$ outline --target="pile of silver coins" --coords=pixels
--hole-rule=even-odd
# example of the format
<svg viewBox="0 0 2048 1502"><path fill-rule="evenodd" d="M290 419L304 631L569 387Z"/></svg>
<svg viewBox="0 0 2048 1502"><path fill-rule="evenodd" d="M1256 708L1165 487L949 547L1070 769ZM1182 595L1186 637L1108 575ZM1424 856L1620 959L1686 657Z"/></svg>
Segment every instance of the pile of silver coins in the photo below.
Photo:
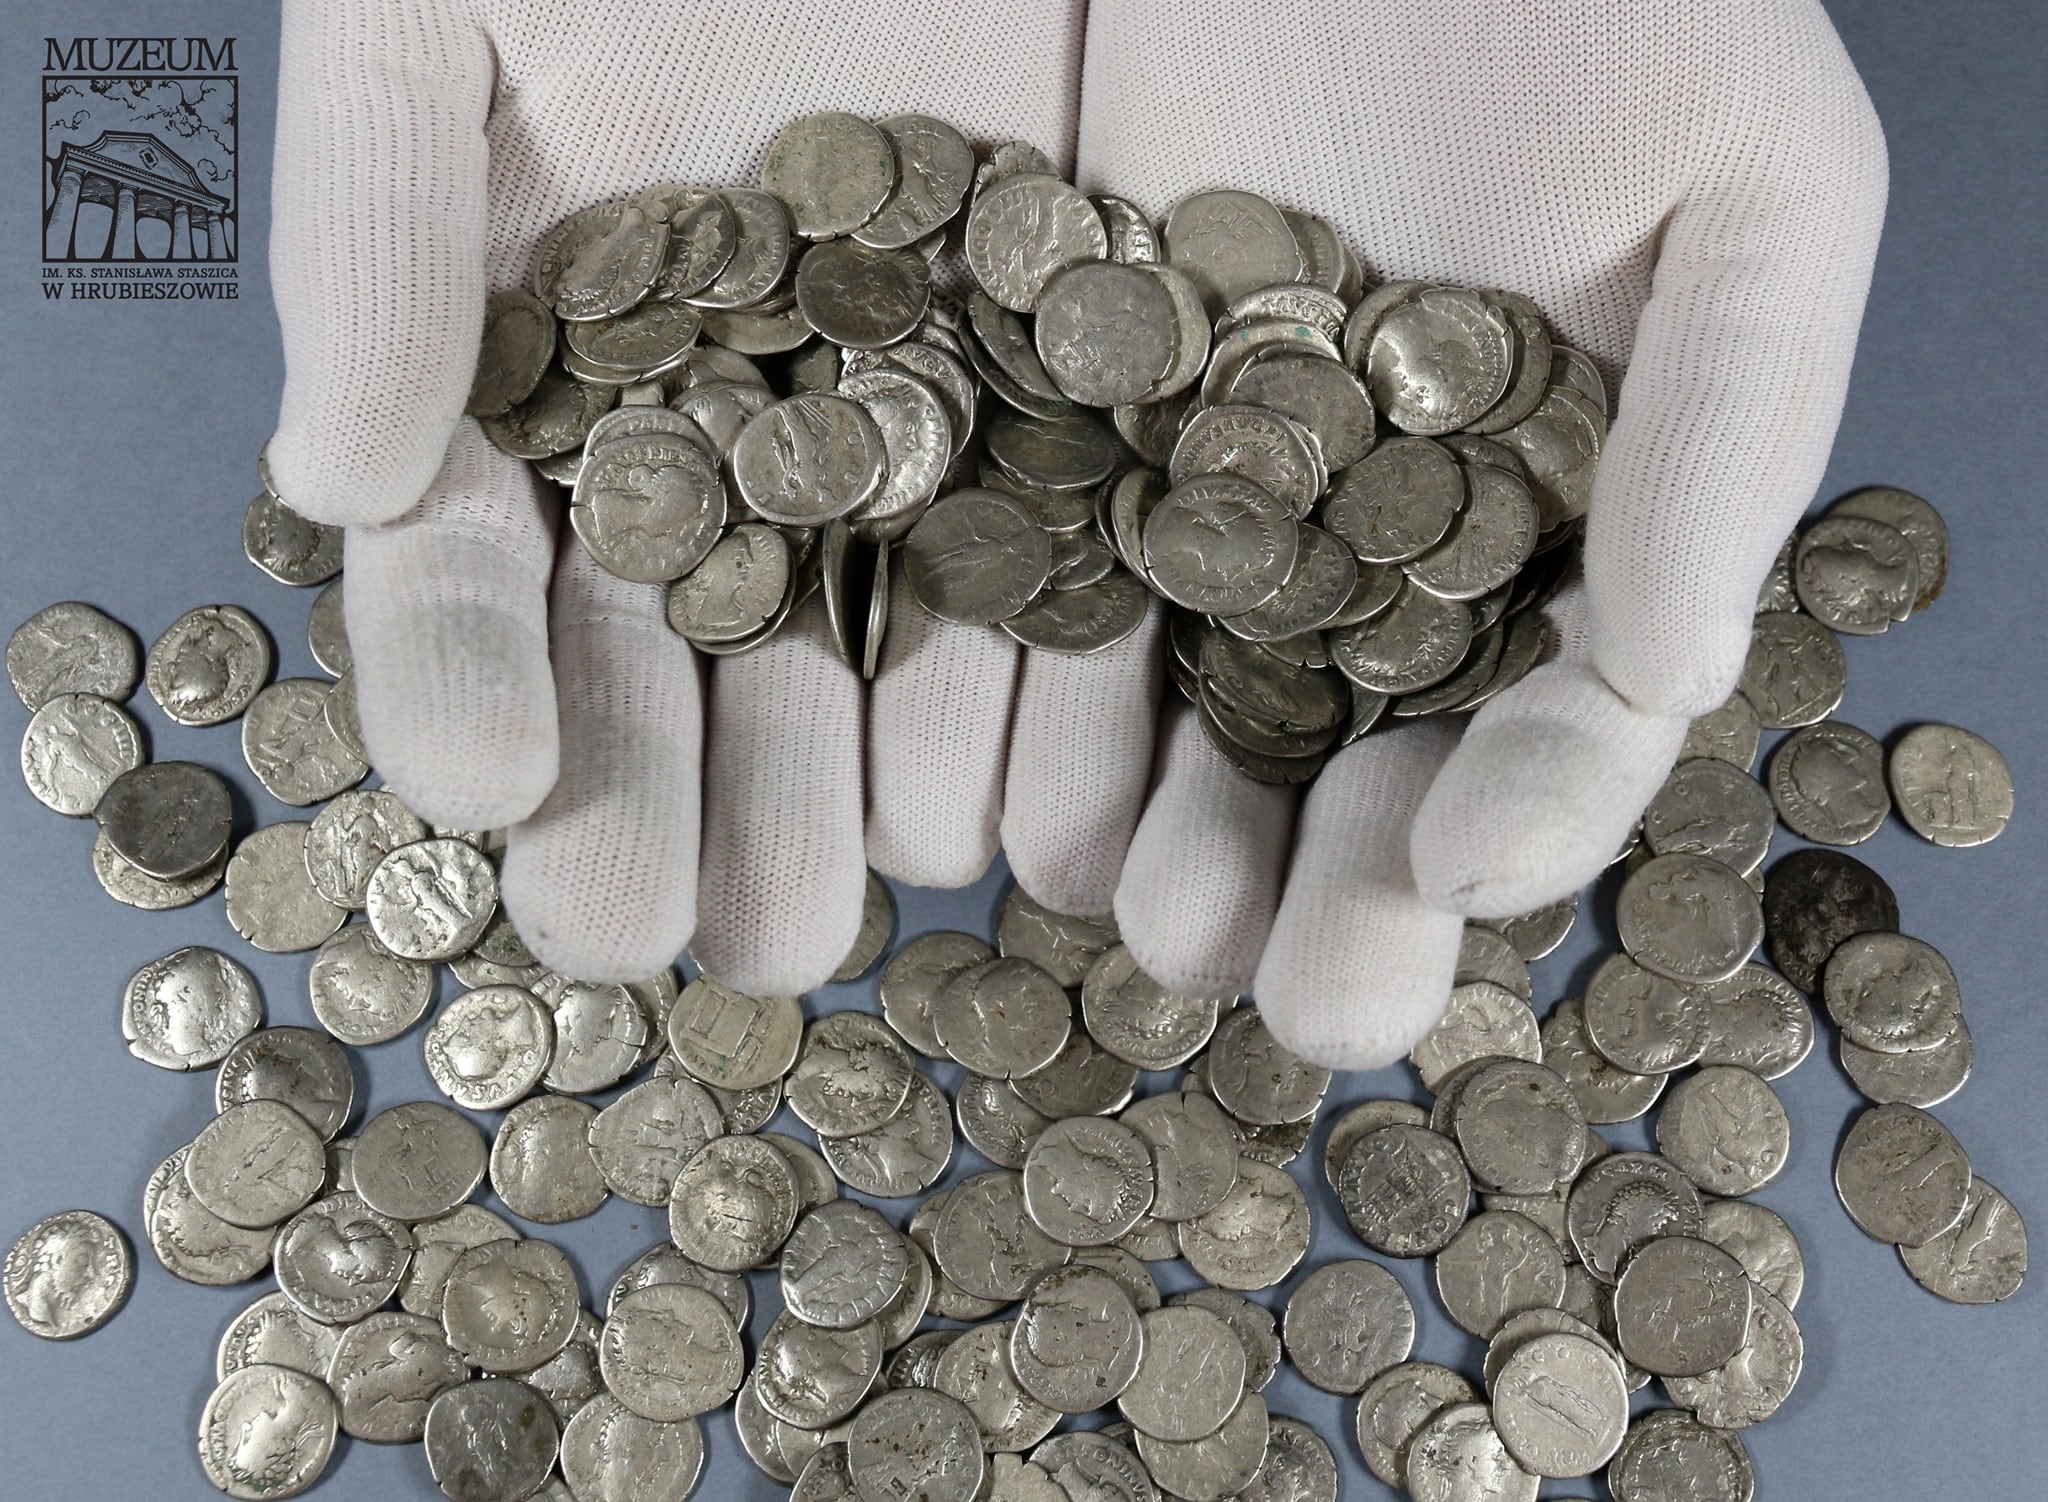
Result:
<svg viewBox="0 0 2048 1502"><path fill-rule="evenodd" d="M1315 1137L1330 1075L1287 1053L1250 1005L1176 995L1145 975L1109 919L1056 914L1012 890L994 932L904 935L878 878L838 981L877 974L874 1011L744 995L700 972L595 986L539 965L497 905L498 836L429 826L368 777L341 614L339 540L264 491L244 518L244 550L272 578L311 588L310 653L333 678L275 680L271 637L235 605L190 611L150 646L88 604L51 605L8 641L29 792L58 812L96 821L92 869L117 901L170 910L222 889L230 924L256 950L306 954L311 1027L273 1023L250 971L214 948L179 946L135 972L119 1002L123 1038L141 1064L213 1075L214 1117L149 1176L140 1238L173 1275L211 1287L275 1279L223 1332L198 1433L199 1464L228 1496L285 1498L324 1474L338 1437L422 1445L426 1470L452 1502L682 1502L700 1481L704 1417L726 1409L752 1462L803 1502L1336 1502L1334 1439L1266 1406L1283 1362L1321 1391L1357 1397L1355 1445L1370 1471L1422 1502L1534 1499L1542 1478L1604 1473L1616 1502L1752 1502L1744 1429L1771 1416L1800 1376L1802 1251L1787 1221L1748 1198L1786 1163L1791 1122L1771 1086L1812 1050L1818 997L1868 1109L1842 1139L1835 1179L1848 1214L1944 1299L1991 1303L2017 1290L2028 1260L2024 1222L1932 1113L1973 1067L1956 977L1932 946L1904 934L1892 889L1847 853L1893 813L1938 845L1981 844L2012 815L2011 775L1989 743L1952 725L1919 725L1891 746L1832 718L1847 680L1836 632L1875 633L1934 602L1948 540L1931 505L1900 490L1858 491L1789 542L1765 591L1743 688L1701 720L1618 864L1617 953L1539 1021L1529 965L1564 941L1578 901L1466 932L1448 1012L1411 1058L1427 1100L1371 1099L1330 1122L1320 1155L1331 1199L1289 1170ZM940 613L1017 588L1015 549L1074 565L1025 589L1015 611L1057 615L1061 648L1085 648L1122 589L1176 598L1173 673L1217 735L1278 776L1323 753L1246 727L1291 727L1334 663L1347 724L1432 690L1358 683L1361 626L1454 605L1490 667L1450 654L1467 703L1533 661L1534 615L1585 495L1531 428L1543 411L1596 436L1605 398L1517 298L1417 286L1366 293L1328 228L1239 195L1199 195L1154 232L1118 200L1081 198L1017 146L980 165L937 121L800 121L771 152L763 190L667 190L572 218L544 249L542 295L499 299L473 406L574 489L577 533L608 566L670 581L678 630L731 650L767 636L817 586L854 660L873 666L887 590L850 591L900 541L913 594ZM72 1209L28 1229L5 1261L7 1307L36 1336L82 1336L116 1314L134 1278L129 1242L108 1218ZM239 830L225 779L194 763L151 763L125 702L142 680L169 719L239 728L249 770L304 819ZM979 486L846 489L840 457L881 433L878 488L907 473L880 409L917 385L945 421L939 476L956 467L984 385L1003 403L980 427ZM1431 1257L1443 1312L1488 1345L1476 1375L1410 1359L1419 1311L1373 1256L1307 1264L1319 1202L1378 1257ZM667 1213L667 1231L597 1296L538 1229L595 1214L612 1197ZM358 1051L411 1038L440 1094L358 1119ZM1244 575L1242 522L1296 550L1267 596L1235 615L1172 594ZM952 321L915 269L968 192L967 260L984 287ZM1348 625L1301 604L1324 577L1311 555L1388 598ZM1491 312L1510 330L1504 389L1466 368ZM1476 597L1442 593L1446 569L1515 557ZM1503 556L1491 522L1519 494L1541 522ZM1617 1150L1600 1131L1656 1110L1653 1151ZM671 501L710 495L678 572ZM864 325L896 277L915 284L896 325ZM750 361L775 355L795 394L778 403ZM1786 730L1762 786L1751 777L1765 730ZM1167 299L1170 341L1155 336L1140 283ZM1764 866L1779 821L1810 844ZM1425 538L1412 516L1427 493L1450 529ZM1629 1410L1654 1375L1671 1406Z"/></svg>
<svg viewBox="0 0 2048 1502"><path fill-rule="evenodd" d="M669 622L703 651L737 653L770 638L815 589L847 663L872 677L886 632L892 550L920 607L950 622L997 626L1029 647L1075 655L1105 649L1135 632L1155 594L1176 608L1169 669L1218 748L1250 777L1296 783L1383 718L1473 709L1530 670L1543 642L1538 610L1568 569L1606 425L1607 394L1591 361L1551 340L1538 308L1517 293L1401 280L1366 290L1358 263L1327 223L1237 190L1189 196L1157 228L1125 199L1081 194L1031 146L1011 142L983 160L942 120L824 113L794 122L769 148L759 188L660 187L570 214L537 248L532 284L491 298L471 408L494 443L570 489L570 521L593 557L621 578L669 585ZM973 280L962 300L935 285L933 263L953 234Z"/></svg>

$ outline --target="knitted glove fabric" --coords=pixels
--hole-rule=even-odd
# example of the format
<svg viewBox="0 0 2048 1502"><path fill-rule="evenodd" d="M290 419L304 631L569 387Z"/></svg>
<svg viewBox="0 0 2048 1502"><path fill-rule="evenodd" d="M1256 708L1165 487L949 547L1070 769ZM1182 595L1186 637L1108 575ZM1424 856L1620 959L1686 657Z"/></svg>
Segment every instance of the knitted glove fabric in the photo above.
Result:
<svg viewBox="0 0 2048 1502"><path fill-rule="evenodd" d="M1328 218L1361 256L1370 279L1410 277L1509 287L1534 297L1564 341L1594 358L1616 400L1586 524L1584 622L1566 628L1562 654L1478 714L1457 750L1447 730L1420 724L1373 736L1335 756L1305 800L1216 774L1217 757L1185 723L1166 739L1154 790L1123 864L1114 906L1135 953L1165 983L1221 994L1251 986L1277 1036L1304 1055L1337 1067L1383 1064L1408 1048L1439 1016L1454 966L1459 914L1505 917L1570 893L1595 876L1674 762L1688 717L1720 704L1740 676L1758 587L1786 531L1813 497L1839 418L1886 198L1885 148L1865 91L1817 0L1346 0L1277 0L1196 8L1159 0L1094 5L1086 44L1078 167L1083 190L1123 193L1155 217L1195 190L1238 186Z"/></svg>

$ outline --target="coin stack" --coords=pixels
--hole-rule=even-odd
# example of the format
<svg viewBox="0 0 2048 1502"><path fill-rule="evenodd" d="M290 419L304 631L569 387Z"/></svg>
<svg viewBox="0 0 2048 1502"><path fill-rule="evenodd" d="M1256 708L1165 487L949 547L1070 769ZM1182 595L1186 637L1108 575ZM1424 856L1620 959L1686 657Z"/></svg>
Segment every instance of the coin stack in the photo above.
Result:
<svg viewBox="0 0 2048 1502"><path fill-rule="evenodd" d="M1331 1080L1277 1043L1253 1007L1174 994L1144 974L1110 920L1057 914L1011 891L994 937L926 932L893 947L894 901L875 877L841 981L879 971L879 1015L744 995L704 974L592 986L540 966L497 906L498 835L430 827L367 776L342 619L339 534L292 514L267 484L244 518L244 550L273 579L316 587L307 639L328 680L281 679L262 625L228 604L188 612L150 648L90 605L51 605L8 641L29 791L58 812L97 819L93 870L118 901L161 910L224 890L231 925L255 949L307 953L311 1027L270 1025L250 972L217 949L182 946L136 971L120 1004L129 1052L166 1071L213 1071L216 1116L149 1177L144 1239L175 1276L210 1286L276 1279L224 1332L198 1437L201 1466L230 1496L292 1496L324 1473L337 1435L423 1445L429 1473L456 1502L688 1497L704 1461L700 1417L728 1406L754 1464L807 1501L1334 1502L1339 1467L1328 1442L1261 1396L1283 1359L1320 1390L1358 1396L1356 1440L1367 1467L1424 1502L1534 1497L1541 1477L1605 1472L1619 1502L1752 1497L1742 1430L1780 1406L1801 1370L1799 1241L1782 1218L1746 1198L1784 1165L1791 1123L1770 1084L1809 1054L1820 996L1868 1110L1843 1138L1835 1179L1850 1216L1943 1298L1989 1303L2020 1286L2025 1225L1932 1114L1973 1066L1955 975L1932 946L1902 934L1891 888L1846 852L1892 812L1938 845L1981 844L2012 815L2012 780L1994 747L1956 726L1919 725L1891 748L1831 718L1847 683L1837 632L1873 634L1934 602L1947 571L1947 533L1926 501L1896 489L1858 491L1788 543L1764 591L1743 688L1701 720L1620 861L1616 953L1539 1023L1529 965L1565 939L1577 900L1466 932L1447 1015L1412 1056L1430 1101L1368 1100L1331 1124L1322 1164L1345 1221L1381 1257L1431 1256L1444 1312L1489 1345L1479 1382L1411 1356L1417 1311L1377 1260L1308 1261L1315 1207L1295 1174ZM1155 232L1128 204L1077 195L1020 145L979 165L939 122L818 116L778 139L761 190L661 190L571 218L543 251L544 290L496 299L473 407L571 485L579 537L609 566L672 579L671 620L703 645L741 650L819 587L850 659L873 668L887 589L852 590L897 542L922 606L993 621L1055 650L1106 645L1147 588L1176 599L1171 673L1250 770L1306 776L1319 720L1421 712L1435 687L1360 684L1361 627L1454 605L1475 632L1444 669L1469 704L1533 662L1539 601L1563 563L1605 404L1594 376L1513 296L1408 284L1366 292L1328 226L1236 194L1197 195ZM116 1313L134 1277L128 1242L108 1219L68 1210L28 1230L6 1259L6 1303L37 1336L81 1336ZM144 678L161 711L185 725L234 722L257 780L310 817L235 834L225 782L196 765L148 762L125 701ZM592 1215L612 1196L667 1212L668 1228L590 1308L544 1227ZM439 1094L357 1121L356 1051L413 1034ZM1295 549L1268 596L1238 615L1175 596L1244 577L1247 537ZM983 288L954 311L917 272L968 191L967 258ZM1541 524L1505 575L1471 598L1444 592L1447 568L1501 566L1492 525L1523 491ZM1324 565L1387 597L1359 620L1271 629L1329 582ZM1656 1108L1655 1151L1616 1151L1599 1130ZM1203 1285L1164 1299L1151 1265L1178 1261ZM878 501L935 431L926 479ZM1777 821L1811 843L1763 871ZM1750 776L1765 729L1786 730L1762 788ZM781 1301L748 1359L755 1287ZM1627 1413L1653 1374L1676 1407ZM751 360L785 354L781 404ZM881 433L878 490L851 463ZM1257 1296L1292 1281L1279 1317ZM461 990L435 1009L443 965Z"/></svg>
<svg viewBox="0 0 2048 1502"><path fill-rule="evenodd" d="M1011 142L980 163L958 131L925 115L867 121L826 112L796 121L773 142L757 188L658 187L569 215L538 247L532 285L490 299L471 410L493 442L570 488L570 521L593 557L621 578L668 584L670 624L704 651L739 652L770 638L814 589L847 663L871 677L879 665L895 550L919 606L950 622L998 626L1027 646L1076 655L1105 649L1136 631L1154 594L1177 607L1170 670L1221 751L1251 777L1297 783L1381 719L1475 708L1532 667L1544 641L1537 611L1568 569L1606 423L1606 391L1589 360L1551 341L1539 310L1520 294L1400 280L1367 291L1356 260L1327 223L1240 191L1202 192L1180 202L1158 228L1122 198L1082 195L1031 146ZM963 302L934 287L933 261L955 230L974 284Z"/></svg>

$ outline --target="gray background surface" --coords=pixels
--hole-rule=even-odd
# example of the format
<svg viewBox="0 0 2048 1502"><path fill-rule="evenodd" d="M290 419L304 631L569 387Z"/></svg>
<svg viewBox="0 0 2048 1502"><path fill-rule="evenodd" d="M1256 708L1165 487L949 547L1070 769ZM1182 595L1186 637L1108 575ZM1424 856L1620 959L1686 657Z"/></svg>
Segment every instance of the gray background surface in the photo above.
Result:
<svg viewBox="0 0 2048 1502"><path fill-rule="evenodd" d="M264 268L276 15L264 4L70 6L12 4L0 47L11 166L0 183L0 449L7 478L0 552L0 627L60 597L97 601L149 640L187 607L243 601L273 627L283 675L313 671L302 637L308 597L265 581L241 559L236 531L282 374ZM1989 1177L2048 1229L2041 1081L2048 1066L2041 872L2048 867L2048 729L2035 685L2048 618L2041 371L2048 362L2042 160L2048 159L2047 46L2032 4L1834 0L1829 7L1874 97L1892 149L1892 203L1850 398L1822 501L1863 483L1897 483L1935 499L1954 530L1954 568L1940 604L1884 638L1848 642L1852 680L1842 716L1887 739L1918 719L1947 718L1987 733L2013 763L2021 809L2007 836L1980 851L1941 851L1892 824L1860 852L1896 886L1907 929L1944 949L1959 973L1978 1047L1978 1077L1940 1111ZM87 865L92 826L48 813L8 774L0 789L0 1239L69 1205L104 1211L139 1242L134 1298L106 1330L74 1345L49 1346L0 1321L0 1456L10 1497L212 1498L191 1448L220 1330L264 1285L207 1291L171 1279L140 1240L140 1195L149 1172L211 1114L211 1076L170 1076L128 1058L117 1027L117 996L136 966L183 943L215 943L252 963L274 1022L308 1023L304 957L252 956L227 928L218 898L173 915L133 913L102 895ZM1747 1436L1766 1498L2030 1497L2040 1488L2026 1433L2048 1388L2048 1278L1989 1310L1948 1307L1910 1283L1893 1252L1856 1232L1831 1194L1829 1165L1857 1101L1826 1045L1781 1087L1795 1130L1789 1170L1757 1197L1789 1218L1807 1249L1806 1375L1781 1416ZM199 28L241 38L242 301L216 304L46 303L38 293L41 37L87 30L180 36ZM591 1298L664 1229L658 1216L620 1202L559 1231ZM335 1499L435 1495L419 1450L345 1443L316 1495ZM154 755L212 763L248 790L242 822L288 817L241 768L235 729L181 730L136 695ZM1324 1433L1341 1458L1347 1499L1388 1495L1359 1465L1350 1432L1353 1406L1283 1377L1267 1396ZM900 936L938 925L989 932L1004 880L996 873L966 893L903 892ZM365 1112L429 1093L416 1032L357 1057ZM1417 1262L1396 1265L1422 1316L1416 1354L1477 1372L1478 1345L1449 1326ZM1604 913L1538 969L1538 1006L1575 992L1610 938ZM711 1421L705 1496L754 1498L778 1493L745 1462L723 1417ZM1331 1101L1420 1092L1406 1067L1338 1080ZM1359 1253L1318 1178L1316 1259ZM872 1004L873 981L821 992L814 1005ZM10 695L0 707L0 740L18 737L26 716ZM1300 1165L1313 1176L1326 1126Z"/></svg>

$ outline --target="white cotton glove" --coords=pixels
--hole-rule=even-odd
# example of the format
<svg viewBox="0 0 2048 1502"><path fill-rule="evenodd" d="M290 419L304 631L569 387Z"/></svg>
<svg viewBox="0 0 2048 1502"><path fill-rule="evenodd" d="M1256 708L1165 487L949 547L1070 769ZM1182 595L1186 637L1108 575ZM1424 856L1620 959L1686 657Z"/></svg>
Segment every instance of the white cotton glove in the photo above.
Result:
<svg viewBox="0 0 2048 1502"><path fill-rule="evenodd" d="M1168 0L1099 0L1089 16L1079 148L1079 186L1125 195L1156 218L1189 192L1245 188L1331 220L1376 279L1412 277L1514 289L1534 297L1564 341L1594 357L1617 400L1587 522L1583 610L1566 602L1560 657L1482 709L1465 732L1428 722L1374 734L1334 757L1306 797L1250 783L1224 767L1189 715L1176 712L1164 729L1156 783L1133 839L1108 815L1150 738L1136 723L1153 690L1152 644L1113 663L1028 665L1003 825L1020 879L1044 901L1101 895L1103 873L1122 867L1114 908L1136 957L1166 984L1220 995L1252 989L1277 1036L1303 1055L1336 1067L1380 1065L1409 1048L1441 1012L1454 969L1461 914L1505 917L1567 894L1597 875L1674 761L1689 717L1720 704L1740 676L1758 587L1785 533L1815 493L1839 416L1887 193L1883 138L1863 88L1817 0L1344 0L1195 7Z"/></svg>
<svg viewBox="0 0 2048 1502"><path fill-rule="evenodd" d="M271 264L288 366L279 424L268 450L272 478L293 508L346 529L347 611L366 743L389 784L428 819L467 828L511 826L503 885L506 908L538 957L569 974L599 980L643 978L689 945L705 967L746 991L789 994L822 983L852 945L864 892L862 686L832 655L816 619L800 619L768 647L702 669L664 620L662 590L612 579L563 535L560 492L496 449L465 416L487 292L526 282L537 241L566 212L659 182L754 183L768 143L787 122L817 109L938 114L984 145L1019 137L1070 160L1076 119L1083 7L1078 0L933 0L913 15L856 0L782 0L724 8L654 0L285 0ZM944 706L986 638L928 641L920 653L902 610L898 684L942 718L887 721L971 760L1002 762L1003 725L970 746ZM1015 674L1015 649L990 679Z"/></svg>

